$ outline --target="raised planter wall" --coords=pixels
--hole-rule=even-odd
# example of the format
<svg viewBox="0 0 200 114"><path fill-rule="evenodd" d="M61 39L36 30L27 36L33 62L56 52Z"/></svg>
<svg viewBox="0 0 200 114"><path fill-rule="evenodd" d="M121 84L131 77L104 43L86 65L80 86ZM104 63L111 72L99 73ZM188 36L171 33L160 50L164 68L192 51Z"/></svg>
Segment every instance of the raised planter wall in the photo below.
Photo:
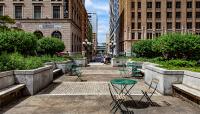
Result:
<svg viewBox="0 0 200 114"><path fill-rule="evenodd" d="M62 69L62 71L65 75L67 73L69 69L68 70L68 65L73 63L70 61L65 61L63 62L56 62L56 68L61 69Z"/></svg>
<svg viewBox="0 0 200 114"><path fill-rule="evenodd" d="M200 90L200 73L188 71L185 71L184 74L183 80L183 84L190 87L195 89Z"/></svg>
<svg viewBox="0 0 200 114"><path fill-rule="evenodd" d="M174 70L167 70L162 68L156 67L157 66L152 64L148 65L145 65L144 63L143 67L145 72L145 82L149 85L151 82L153 78L155 78L159 80L158 88L157 89L161 94L166 95L172 95L172 84L181 84L183 81L184 71Z"/></svg>
<svg viewBox="0 0 200 114"><path fill-rule="evenodd" d="M111 62L112 67L118 67L120 65L126 64L128 60L127 59L123 59L113 58L112 57Z"/></svg>
<svg viewBox="0 0 200 114"><path fill-rule="evenodd" d="M74 60L78 66L85 67L86 67L88 63L87 58L78 58L80 59L76 59Z"/></svg>
<svg viewBox="0 0 200 114"><path fill-rule="evenodd" d="M29 95L33 95L40 91L41 90L46 87L51 83L52 83L53 79L53 67L51 66L44 66L46 67L37 68L39 69L29 70L15 70L14 73L16 80L17 83L25 84L26 86L26 94Z"/></svg>
<svg viewBox="0 0 200 114"><path fill-rule="evenodd" d="M8 71L4 72L0 72L0 89L3 89L7 87L15 84L15 81L13 71Z"/></svg>

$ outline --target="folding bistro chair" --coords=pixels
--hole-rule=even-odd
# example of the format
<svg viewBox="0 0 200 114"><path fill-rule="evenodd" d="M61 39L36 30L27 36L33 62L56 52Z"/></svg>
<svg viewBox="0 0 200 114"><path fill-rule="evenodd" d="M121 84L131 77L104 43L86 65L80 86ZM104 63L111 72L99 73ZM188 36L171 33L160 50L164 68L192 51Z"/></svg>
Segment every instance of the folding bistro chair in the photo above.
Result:
<svg viewBox="0 0 200 114"><path fill-rule="evenodd" d="M111 84L108 84L110 94L113 101L112 101L110 105L113 105L112 109L110 110L111 112L114 111L113 114L115 114L119 108L119 110L120 110L122 114L134 114L134 112L129 110L128 108L123 105L123 104L126 100L126 97L123 95L117 95L119 94L115 95L113 94L111 88Z"/></svg>
<svg viewBox="0 0 200 114"><path fill-rule="evenodd" d="M149 86L146 90L141 90L143 94L143 95L139 101L139 104L141 102L143 98L146 98L148 104L154 105L151 99L151 98L154 94L156 91L159 81L158 79L153 78L150 85ZM155 89L152 89L153 88Z"/></svg>

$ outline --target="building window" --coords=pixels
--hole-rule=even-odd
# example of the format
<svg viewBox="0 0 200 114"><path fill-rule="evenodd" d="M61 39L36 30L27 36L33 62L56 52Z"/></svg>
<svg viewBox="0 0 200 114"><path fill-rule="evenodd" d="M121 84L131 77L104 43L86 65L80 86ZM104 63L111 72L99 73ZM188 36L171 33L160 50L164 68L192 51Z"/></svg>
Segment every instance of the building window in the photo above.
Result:
<svg viewBox="0 0 200 114"><path fill-rule="evenodd" d="M134 18L135 18L135 12L132 12L131 17Z"/></svg>
<svg viewBox="0 0 200 114"><path fill-rule="evenodd" d="M200 22L196 22L196 29L200 29Z"/></svg>
<svg viewBox="0 0 200 114"><path fill-rule="evenodd" d="M156 8L161 8L161 2L156 2Z"/></svg>
<svg viewBox="0 0 200 114"><path fill-rule="evenodd" d="M187 8L192 8L192 1L188 1L190 2L187 2Z"/></svg>
<svg viewBox="0 0 200 114"><path fill-rule="evenodd" d="M180 22L176 22L176 29L181 29L181 23Z"/></svg>
<svg viewBox="0 0 200 114"><path fill-rule="evenodd" d="M156 37L160 37L161 35L161 33L156 33Z"/></svg>
<svg viewBox="0 0 200 114"><path fill-rule="evenodd" d="M181 8L181 2L179 1L177 2L176 3L176 8Z"/></svg>
<svg viewBox="0 0 200 114"><path fill-rule="evenodd" d="M139 21L138 25L138 29L141 29L141 23Z"/></svg>
<svg viewBox="0 0 200 114"><path fill-rule="evenodd" d="M188 22L187 25L187 29L192 29L192 22Z"/></svg>
<svg viewBox="0 0 200 114"><path fill-rule="evenodd" d="M60 6L53 6L53 18L55 19L59 19L60 17Z"/></svg>
<svg viewBox="0 0 200 114"><path fill-rule="evenodd" d="M200 12L196 12L196 18L200 18Z"/></svg>
<svg viewBox="0 0 200 114"><path fill-rule="evenodd" d="M132 39L135 39L135 33L132 33Z"/></svg>
<svg viewBox="0 0 200 114"><path fill-rule="evenodd" d="M162 23L158 22L156 24L156 29L161 29L161 24Z"/></svg>
<svg viewBox="0 0 200 114"><path fill-rule="evenodd" d="M54 31L51 36L57 38L61 39L62 37L62 36L61 32L57 31Z"/></svg>
<svg viewBox="0 0 200 114"><path fill-rule="evenodd" d="M147 8L152 8L152 2L147 2Z"/></svg>
<svg viewBox="0 0 200 114"><path fill-rule="evenodd" d="M34 6L34 19L41 19L41 6Z"/></svg>
<svg viewBox="0 0 200 114"><path fill-rule="evenodd" d="M132 24L131 28L134 29L135 27L135 23L132 23Z"/></svg>
<svg viewBox="0 0 200 114"><path fill-rule="evenodd" d="M167 12L167 18L172 18L172 12Z"/></svg>
<svg viewBox="0 0 200 114"><path fill-rule="evenodd" d="M167 24L167 29L172 29L172 24L173 23L169 22Z"/></svg>
<svg viewBox="0 0 200 114"><path fill-rule="evenodd" d="M138 35L138 39L141 39L142 35L139 31Z"/></svg>
<svg viewBox="0 0 200 114"><path fill-rule="evenodd" d="M141 16L141 12L138 12L138 17L140 20Z"/></svg>
<svg viewBox="0 0 200 114"><path fill-rule="evenodd" d="M22 19L22 6L15 6L15 18L18 19Z"/></svg>
<svg viewBox="0 0 200 114"><path fill-rule="evenodd" d="M152 24L153 23L149 22L147 24L147 29L152 29Z"/></svg>
<svg viewBox="0 0 200 114"><path fill-rule="evenodd" d="M196 4L196 8L200 8L200 1L197 1Z"/></svg>
<svg viewBox="0 0 200 114"><path fill-rule="evenodd" d="M172 2L167 2L167 8L172 8Z"/></svg>
<svg viewBox="0 0 200 114"><path fill-rule="evenodd" d="M138 9L141 9L141 2L138 2Z"/></svg>
<svg viewBox="0 0 200 114"><path fill-rule="evenodd" d="M34 34L38 39L41 39L43 37L43 33L40 31L35 31Z"/></svg>
<svg viewBox="0 0 200 114"><path fill-rule="evenodd" d="M161 18L161 12L156 12L156 18L159 19Z"/></svg>
<svg viewBox="0 0 200 114"><path fill-rule="evenodd" d="M135 2L131 2L131 8L134 9L135 7Z"/></svg>
<svg viewBox="0 0 200 114"><path fill-rule="evenodd" d="M0 6L0 16L3 16L3 10L4 12L3 7L3 6Z"/></svg>
<svg viewBox="0 0 200 114"><path fill-rule="evenodd" d="M147 12L147 18L152 18L152 12Z"/></svg>
<svg viewBox="0 0 200 114"><path fill-rule="evenodd" d="M152 39L152 33L147 33L147 39Z"/></svg>
<svg viewBox="0 0 200 114"><path fill-rule="evenodd" d="M192 12L187 12L187 18L192 18Z"/></svg>
<svg viewBox="0 0 200 114"><path fill-rule="evenodd" d="M176 18L181 18L181 12L176 12Z"/></svg>

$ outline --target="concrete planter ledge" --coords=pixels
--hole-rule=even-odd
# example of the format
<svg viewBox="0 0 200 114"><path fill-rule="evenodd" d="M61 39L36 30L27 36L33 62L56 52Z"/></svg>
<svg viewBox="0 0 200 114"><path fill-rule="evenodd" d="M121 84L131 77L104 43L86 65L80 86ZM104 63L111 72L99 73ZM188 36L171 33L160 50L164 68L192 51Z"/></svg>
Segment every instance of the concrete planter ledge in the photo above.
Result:
<svg viewBox="0 0 200 114"><path fill-rule="evenodd" d="M155 65L151 64L152 65L148 65L144 66L144 70L145 68L156 72L161 74L170 75L183 75L184 73L184 71L182 70L169 70L162 68L161 69L158 65L154 64Z"/></svg>
<svg viewBox="0 0 200 114"><path fill-rule="evenodd" d="M50 65L46 65L46 66L35 69L31 70L15 70L14 73L16 75L20 74L29 75L37 74L42 72L46 70L52 69L54 67Z"/></svg>
<svg viewBox="0 0 200 114"><path fill-rule="evenodd" d="M146 83L149 85L150 84L152 79L155 78L159 80L159 83L157 88L158 92L159 92L164 95L172 95L173 91L172 90L172 84L181 84L183 80L184 71L178 70L167 70L162 68L156 67L158 66L154 64L146 65L144 64L143 66L145 74L145 78L144 78Z"/></svg>
<svg viewBox="0 0 200 114"><path fill-rule="evenodd" d="M200 73L196 72L186 71L185 70L183 80L183 84L190 87L195 89L200 90Z"/></svg>
<svg viewBox="0 0 200 114"><path fill-rule="evenodd" d="M51 66L47 65L49 66L46 66L39 68L31 70L15 70L14 73L15 78L16 82L16 83L21 84L25 84L26 86L25 94L28 95L33 95L37 93L47 86L51 83L53 82L53 66L49 65Z"/></svg>
<svg viewBox="0 0 200 114"><path fill-rule="evenodd" d="M12 71L7 71L3 72L0 72L0 78L6 77L9 76L13 76L14 72Z"/></svg>

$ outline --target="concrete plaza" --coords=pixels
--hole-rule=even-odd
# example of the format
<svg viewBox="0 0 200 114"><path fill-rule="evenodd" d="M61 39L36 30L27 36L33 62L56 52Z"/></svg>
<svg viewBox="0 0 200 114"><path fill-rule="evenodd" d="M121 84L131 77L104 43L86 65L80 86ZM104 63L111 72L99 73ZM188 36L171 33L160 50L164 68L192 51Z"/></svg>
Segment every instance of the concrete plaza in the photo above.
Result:
<svg viewBox="0 0 200 114"><path fill-rule="evenodd" d="M53 84L46 88L35 96L26 97L19 99L0 109L0 114L59 114L111 114L110 110L111 108L110 104L112 100L109 94L108 87L107 85L111 79L116 78L120 78L120 74L117 68L113 68L108 65L108 66L96 64L91 64L91 66L87 68L82 68L83 74L83 79L87 81L83 82L75 82L76 77L64 75L55 80ZM155 106L151 106L140 108L136 107L132 107L135 114L194 114L200 114L200 108L193 105L181 99L169 96L163 96L157 92L153 98L152 98L156 105ZM138 81L138 82L131 91L134 99L138 101L141 96L141 90L147 87L142 79L134 79Z"/></svg>

